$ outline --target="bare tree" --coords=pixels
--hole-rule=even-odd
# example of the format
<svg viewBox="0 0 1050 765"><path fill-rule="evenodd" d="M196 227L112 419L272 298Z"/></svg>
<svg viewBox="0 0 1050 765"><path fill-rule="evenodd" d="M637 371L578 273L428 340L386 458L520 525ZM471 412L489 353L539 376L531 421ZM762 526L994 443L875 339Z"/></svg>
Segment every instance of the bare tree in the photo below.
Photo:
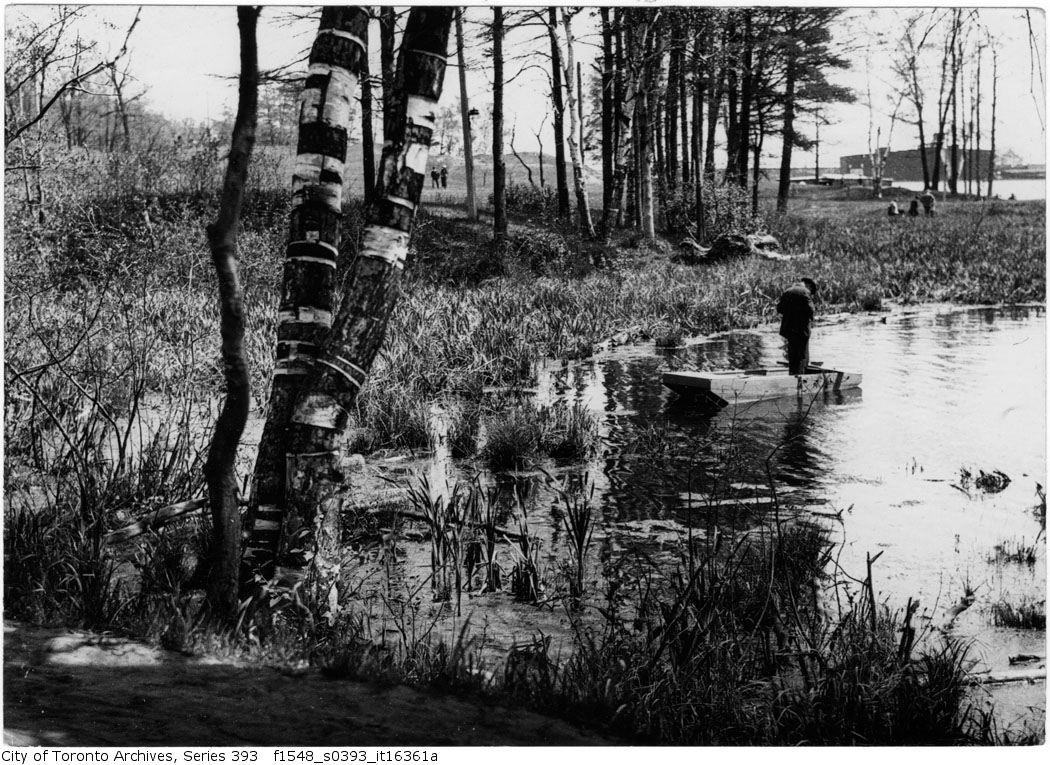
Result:
<svg viewBox="0 0 1050 765"><path fill-rule="evenodd" d="M237 477L235 467L236 452L249 413L250 389L247 365L243 347L244 329L243 293L237 268L237 229L251 155L255 139L258 77L256 30L259 7L237 6L240 47L240 77L238 105L218 216L207 229L213 264L216 270L220 297L221 348L226 386L226 395L216 423L204 471L207 484L214 540L207 596L213 615L229 624L236 617L238 603L238 576L241 554L241 527Z"/></svg>
<svg viewBox="0 0 1050 765"><path fill-rule="evenodd" d="M82 9L59 7L57 19L41 29L30 31L27 38L18 42L15 49L8 48L5 67L5 144L10 145L41 121L69 90L112 67L125 56L131 36L139 21L141 10L140 6L126 33L122 44L115 55L97 61L91 65L83 65L81 58L90 50L78 38L74 41L67 40L71 23L80 13ZM49 85L49 76L61 72L57 84ZM68 68L59 66L60 62L69 63ZM65 45L71 45L73 50L63 50Z"/></svg>

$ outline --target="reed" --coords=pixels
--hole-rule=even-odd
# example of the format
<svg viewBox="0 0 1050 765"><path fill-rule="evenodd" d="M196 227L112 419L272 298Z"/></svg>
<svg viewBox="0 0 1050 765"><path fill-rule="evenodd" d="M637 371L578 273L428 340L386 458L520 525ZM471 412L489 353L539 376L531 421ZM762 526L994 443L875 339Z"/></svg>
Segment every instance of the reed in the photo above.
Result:
<svg viewBox="0 0 1050 765"><path fill-rule="evenodd" d="M993 625L1017 629L1034 630L1045 630L1046 623L1045 606L1045 601L1038 602L1028 599L1023 599L1018 602L1011 602L1004 599L992 604L991 611Z"/></svg>

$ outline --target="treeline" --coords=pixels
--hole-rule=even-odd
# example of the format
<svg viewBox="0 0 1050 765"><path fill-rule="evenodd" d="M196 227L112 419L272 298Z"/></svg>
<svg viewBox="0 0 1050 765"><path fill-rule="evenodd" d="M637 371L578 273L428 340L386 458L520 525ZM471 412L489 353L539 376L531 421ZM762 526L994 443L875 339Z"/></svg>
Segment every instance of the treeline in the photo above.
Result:
<svg viewBox="0 0 1050 765"><path fill-rule="evenodd" d="M559 8L516 10L488 30L495 51L506 28L540 28L529 56L548 52L538 45L543 35L549 39L550 104L553 120L558 215L570 216L570 197L574 197L581 232L606 237L614 227L637 228L646 238L663 231L690 229L703 240L706 199L714 186L730 186L757 212L762 152L771 137L784 144L779 172L778 207L783 210L787 202L793 148L809 149L813 142L799 127L800 118L813 115L824 103L853 100L853 93L828 81L828 74L849 64L832 46L832 25L843 11L832 8L795 8L606 7L595 9ZM576 57L573 24L582 13L597 14L602 46L589 91L589 118L584 118L582 73ZM600 154L602 201L598 217L587 208L583 148ZM492 153L498 165L503 144L496 131ZM494 82L495 103L499 103L504 80L497 75ZM493 197L498 209L501 197L498 188ZM572 168L572 180L567 179L566 165Z"/></svg>

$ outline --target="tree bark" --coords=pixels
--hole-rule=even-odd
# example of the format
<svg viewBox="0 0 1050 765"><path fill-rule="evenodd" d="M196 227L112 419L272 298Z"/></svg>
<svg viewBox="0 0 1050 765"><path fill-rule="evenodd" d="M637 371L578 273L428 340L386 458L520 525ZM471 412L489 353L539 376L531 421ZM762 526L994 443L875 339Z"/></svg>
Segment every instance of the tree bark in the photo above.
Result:
<svg viewBox="0 0 1050 765"><path fill-rule="evenodd" d="M712 55L710 63L711 70L707 128L705 147L704 174L706 181L713 183L715 179L715 140L719 111L724 91L726 68L723 51L723 62L721 66ZM724 51L726 40L723 31L722 50Z"/></svg>
<svg viewBox="0 0 1050 765"><path fill-rule="evenodd" d="M295 404L293 448L289 454L289 511L283 523L278 572L284 581L296 582L312 557L315 567L326 542L317 536L317 519L337 518L340 502L342 443L354 401L384 340L387 325L397 299L415 215L422 190L446 67L447 46L454 8L430 6L411 8L398 58L396 86L399 93L396 129L385 143L376 194L363 231L360 253L346 279L338 314L316 357L316 375Z"/></svg>
<svg viewBox="0 0 1050 765"><path fill-rule="evenodd" d="M788 53L785 78L784 111L783 121L781 162L778 186L777 207L778 213L784 213L787 209L790 190L792 151L795 139L794 122L796 75L796 49L793 43L789 41L790 49Z"/></svg>
<svg viewBox="0 0 1050 765"><path fill-rule="evenodd" d="M992 199L993 193L993 185L995 166L996 134L996 122L997 102L998 80L997 68L998 62L998 52L996 48L993 48L992 96L990 144L990 149L988 165L988 175L987 196Z"/></svg>
<svg viewBox="0 0 1050 765"><path fill-rule="evenodd" d="M556 9L551 6L548 10L548 28L551 50L552 98L554 112L553 119L555 151L558 216L565 218L570 215L570 207L564 145L565 141L564 130L564 109L562 93L562 66L560 52L556 36L557 22Z"/></svg>
<svg viewBox="0 0 1050 765"><path fill-rule="evenodd" d="M614 180L614 159L617 152L614 133L614 71L613 36L608 7L602 6L600 10L603 46L602 53L602 113L601 117L602 133L602 169L603 191L602 221L601 225L603 242L608 242L611 215L613 206Z"/></svg>
<svg viewBox="0 0 1050 765"><path fill-rule="evenodd" d="M243 292L237 268L237 230L251 155L255 140L258 78L256 30L259 7L239 6L237 11L240 46L239 99L217 220L206 228L219 288L221 348L226 388L226 395L216 423L204 470L212 519L213 542L207 598L212 615L228 625L237 616L241 536L241 521L238 497L238 483L235 466L237 449L249 413L250 399L249 375L243 346L244 330Z"/></svg>
<svg viewBox="0 0 1050 765"><path fill-rule="evenodd" d="M463 26L463 8L459 8L456 13L457 60L459 77L461 112L464 146L465 176L467 188L467 219L475 222L478 218L474 180L474 165L469 104L466 83L466 75ZM541 151L541 184L542 182L542 149Z"/></svg>
<svg viewBox="0 0 1050 765"><path fill-rule="evenodd" d="M393 6L381 6L380 11L380 46L383 93L384 124L384 131L383 138L385 143L394 128L394 115L397 109L395 89L394 48L396 25L396 14Z"/></svg>
<svg viewBox="0 0 1050 765"><path fill-rule="evenodd" d="M636 100L636 73L628 70L627 59L632 55L635 36L632 16L629 9L619 8L617 12L618 22L616 26L617 60L617 75L613 84L618 90L615 106L617 118L616 123L616 152L613 182L612 205L609 214L610 222L620 226L624 225L625 197L629 192L628 171L635 158L633 151L628 151L635 145L635 134L632 116ZM626 32L626 43L622 40ZM623 55L626 46L627 57Z"/></svg>
<svg viewBox="0 0 1050 765"><path fill-rule="evenodd" d="M974 170L976 193L980 199L981 193L981 176L979 163L980 157L981 133L981 76L983 53L983 46L978 46L976 78L976 103L975 107L976 115L976 124L975 147L973 166Z"/></svg>
<svg viewBox="0 0 1050 765"><path fill-rule="evenodd" d="M958 165L959 161L958 150L958 98L959 80L958 76L961 63L960 51L953 44L952 49L952 84L950 97L951 103L951 130L952 140L950 149L951 165L949 172L949 190L953 196L958 194Z"/></svg>
<svg viewBox="0 0 1050 765"><path fill-rule="evenodd" d="M637 135L638 203L638 220L642 235L649 239L655 238L655 221L653 199L653 181L652 176L653 144L652 135L653 121L651 112L650 96L657 92L657 77L663 52L662 40L655 32L655 22L650 22L647 26L643 44L638 47L645 52L643 71L644 82L635 94L636 98L635 126Z"/></svg>
<svg viewBox="0 0 1050 765"><path fill-rule="evenodd" d="M572 74L574 67L574 40L571 27L571 18L569 12L562 8L562 22L566 37L565 64L566 107L570 116L570 126L568 141L570 157L573 169L574 185L580 225L585 235L592 240L596 237L587 199L581 153L576 140L577 131L583 127L577 125L575 88L572 83ZM551 33L555 35L553 44L557 45L556 32Z"/></svg>
<svg viewBox="0 0 1050 765"><path fill-rule="evenodd" d="M292 181L292 208L278 313L276 360L272 380L268 412L254 471L254 486L248 514L248 542L246 547L243 585L248 586L255 574L270 578L286 506L286 465L291 443L291 415L298 395L315 369L315 359L333 318L336 261L339 248L343 183L351 100L360 75L368 15L358 7L324 7L319 29L310 54L308 75L300 99L300 121L296 163Z"/></svg>
<svg viewBox="0 0 1050 765"><path fill-rule="evenodd" d="M375 185L375 164L374 141L372 122L372 101L370 75L368 57L364 56L361 63L361 89L360 93L362 128L362 159L363 181L363 200L366 205L371 203ZM366 24L363 42L367 52L369 46L368 26Z"/></svg>
<svg viewBox="0 0 1050 765"><path fill-rule="evenodd" d="M664 175L668 187L673 188L677 185L678 175L678 146L677 142L679 113L677 93L680 65L680 54L678 48L678 36L672 32L673 40L669 58L667 84L665 91L665 153Z"/></svg>
<svg viewBox="0 0 1050 765"><path fill-rule="evenodd" d="M686 52L686 41L684 36L680 42L681 48L679 56L679 69L678 88L679 110L681 118L681 172L683 184L689 183L690 179L689 123L688 110Z"/></svg>
<svg viewBox="0 0 1050 765"><path fill-rule="evenodd" d="M493 6L494 17L492 29L494 74L493 93L493 144L492 151L494 188L493 192L494 208L494 242L497 252L502 252L508 229L505 199L505 164L503 153L503 56L502 48L503 36L503 9L499 6Z"/></svg>
<svg viewBox="0 0 1050 765"><path fill-rule="evenodd" d="M737 183L742 189L746 189L748 184L748 169L750 141L751 116L755 78L753 68L753 22L752 13L750 9L744 11L744 29L742 75L740 83L739 105L740 109L737 125L739 139L737 144L738 158L736 163Z"/></svg>

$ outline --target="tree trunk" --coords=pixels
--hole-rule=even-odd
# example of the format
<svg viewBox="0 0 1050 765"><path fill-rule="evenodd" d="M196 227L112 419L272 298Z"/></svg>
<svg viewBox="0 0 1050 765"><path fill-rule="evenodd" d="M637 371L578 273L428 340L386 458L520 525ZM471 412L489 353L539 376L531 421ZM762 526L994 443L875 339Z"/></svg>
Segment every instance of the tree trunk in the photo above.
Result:
<svg viewBox="0 0 1050 765"><path fill-rule="evenodd" d="M705 83L699 75L698 56L694 55L694 65L693 120L692 142L693 164L693 174L695 198L696 237L698 242L706 242L705 204L704 197L704 181L701 166L701 137L704 121L703 104L705 96Z"/></svg>
<svg viewBox="0 0 1050 765"><path fill-rule="evenodd" d="M993 48L992 99L991 125L990 140L990 149L988 165L988 175L987 196L992 199L993 193L993 185L995 166L996 134L996 123L997 101L998 79L997 71L998 55L997 49Z"/></svg>
<svg viewBox="0 0 1050 765"><path fill-rule="evenodd" d="M233 623L237 615L241 536L241 525L236 468L237 447L249 414L250 390L248 370L243 346L244 330L243 294L237 267L237 230L252 149L255 141L258 78L256 28L259 7L239 6L237 12L240 43L240 73L238 105L217 220L206 228L219 288L221 349L226 387L226 395L216 423L204 470L212 519L213 539L207 593L208 605L214 617L227 624Z"/></svg>
<svg viewBox="0 0 1050 765"><path fill-rule="evenodd" d="M570 215L570 208L564 146L565 142L564 129L564 109L562 93L562 66L560 52L556 37L557 23L556 9L551 6L548 10L548 28L551 50L552 100L554 112L553 120L555 152L558 216L565 218Z"/></svg>
<svg viewBox="0 0 1050 765"><path fill-rule="evenodd" d="M715 138L719 111L724 89L725 65L719 65L713 55L709 63L710 69L710 89L708 111L707 131L705 145L704 174L706 180L713 183L715 178ZM725 46L725 37L723 32L723 51Z"/></svg>
<svg viewBox="0 0 1050 765"><path fill-rule="evenodd" d="M613 206L614 180L614 159L617 153L614 135L614 94L613 89L614 77L613 36L609 18L609 9L605 5L599 8L601 23L603 47L602 52L602 113L601 117L602 135L602 169L603 191L602 221L601 225L603 242L608 242L611 215Z"/></svg>
<svg viewBox="0 0 1050 765"><path fill-rule="evenodd" d="M688 108L685 40L683 37L681 44L678 86L679 111L681 119L681 172L683 185L689 183L690 177L689 127Z"/></svg>
<svg viewBox="0 0 1050 765"><path fill-rule="evenodd" d="M396 78L399 106L394 130L385 142L376 194L363 231L361 250L346 280L339 311L317 357L316 374L294 407L294 449L289 455L289 511L283 525L280 561L287 582L299 579L314 550L319 550L314 565L320 569L327 540L317 537L317 519L337 518L340 507L342 445L351 409L385 337L386 328L400 290L400 281L422 188L446 66L447 46L454 8L418 5L411 9L400 50Z"/></svg>
<svg viewBox="0 0 1050 765"><path fill-rule="evenodd" d="M576 62L576 79L577 87L576 89L577 97L580 161L582 166L586 166L585 149L585 131L584 108L584 98L582 82L582 67L581 62Z"/></svg>
<svg viewBox="0 0 1050 765"><path fill-rule="evenodd" d="M759 184L761 172L760 165L760 159L764 138L765 129L760 118L757 129L757 136L753 147L752 186L752 217L757 216L759 211Z"/></svg>
<svg viewBox="0 0 1050 765"><path fill-rule="evenodd" d="M576 137L577 131L582 129L582 125L577 126L576 105L576 95L572 83L572 74L574 66L574 41L571 25L571 18L568 10L562 9L562 22L566 37L565 63L566 105L570 118L570 127L568 143L573 172L575 192L580 225L584 235L593 240L596 236L590 212L585 185L584 169L582 164L581 147L577 146ZM557 40L555 35L554 43L556 46Z"/></svg>
<svg viewBox="0 0 1050 765"><path fill-rule="evenodd" d="M781 163L778 186L777 207L778 213L784 213L787 209L790 190L792 151L795 139L794 121L796 75L796 52L793 46L789 52L786 66L783 122Z"/></svg>
<svg viewBox="0 0 1050 765"><path fill-rule="evenodd" d="M631 185L628 181L629 169L633 164L635 155L632 149L635 145L635 136L633 118L637 91L635 74L627 69L626 62L633 52L634 29L629 9L617 9L616 41L617 45L617 73L615 84L618 90L615 100L616 115L616 166L613 182L612 207L609 214L610 220L619 226L625 225L626 199L634 199ZM622 39L626 31L626 44ZM628 55L624 57L624 47Z"/></svg>
<svg viewBox="0 0 1050 765"><path fill-rule="evenodd" d="M978 122L974 139L973 165L974 185L978 193L978 198L981 198L981 61L984 57L984 47L978 46L978 83L976 83L976 90L978 90L978 97L976 97L976 119Z"/></svg>
<svg viewBox="0 0 1050 765"><path fill-rule="evenodd" d="M947 63L949 59L949 53L954 54L956 40L959 29L959 11L953 9L951 36L947 42L945 53L942 59L940 92L938 102L938 131L935 137L935 150L934 167L930 186L935 190L939 188L942 163L942 155L944 147L944 131L947 120L951 94L954 89L955 66L952 67L952 83L945 96L947 82Z"/></svg>
<svg viewBox="0 0 1050 765"><path fill-rule="evenodd" d="M624 9L614 8L614 47L615 69L613 85L614 89L614 103L615 115L613 128L615 145L612 210L610 214L611 225L623 226L623 210L622 200L626 174L625 151L630 142L629 134L630 111L625 102L626 88L624 80L626 70L623 53L623 30L625 13Z"/></svg>
<svg viewBox="0 0 1050 765"><path fill-rule="evenodd" d="M637 168L638 224L643 236L648 239L655 239L655 222L653 204L652 163L653 158L652 119L650 97L656 94L655 72L658 68L658 63L662 53L653 44L652 35L647 35L641 49L645 51L645 62L643 66L643 83L636 93L636 108L635 117Z"/></svg>
<svg viewBox="0 0 1050 765"><path fill-rule="evenodd" d="M374 142L372 123L372 102L370 76L368 59L366 55L361 61L361 91L362 147L363 189L363 200L366 205L370 204L372 199L375 185L375 165ZM369 46L368 26L366 26L363 40L366 52Z"/></svg>
<svg viewBox="0 0 1050 765"><path fill-rule="evenodd" d="M748 168L750 141L751 114L755 79L753 69L753 22L751 10L744 10L743 58L739 102L740 112L737 124L739 138L737 147L738 157L736 164L737 182L742 189L746 189L748 184Z"/></svg>
<svg viewBox="0 0 1050 765"><path fill-rule="evenodd" d="M493 145L492 149L494 188L493 192L494 208L494 242L497 252L502 252L508 228L505 200L505 164L503 154L503 57L502 49L503 35L503 9L499 6L493 6L494 17L492 29L494 74L493 95Z"/></svg>
<svg viewBox="0 0 1050 765"><path fill-rule="evenodd" d="M394 128L394 116L397 110L395 87L394 50L396 19L394 6L381 6L380 11L380 46L383 92L384 124L384 133L383 138L385 143Z"/></svg>
<svg viewBox="0 0 1050 765"><path fill-rule="evenodd" d="M474 166L468 96L466 84L466 73L464 47L463 20L464 8L458 8L456 16L457 61L459 72L459 77L461 112L464 146L465 173L467 189L467 219L475 222L478 218L474 180ZM541 185L542 183L542 149L541 151Z"/></svg>
<svg viewBox="0 0 1050 765"><path fill-rule="evenodd" d="M952 140L950 149L951 165L949 169L949 188L951 195L955 196L958 192L958 164L959 160L958 151L958 95L960 58L956 46L952 45L952 83L950 96L951 102L951 130Z"/></svg>
<svg viewBox="0 0 1050 765"><path fill-rule="evenodd" d="M677 185L678 157L677 143L678 125L678 100L677 95L678 81L680 77L680 54L677 48L677 38L672 48L669 58L667 84L664 101L666 113L665 132L665 156L664 175L668 187L672 188Z"/></svg>
<svg viewBox="0 0 1050 765"><path fill-rule="evenodd" d="M118 79L116 65L116 63L110 67L110 75L117 104L117 112L121 123L123 136L123 146L125 151L131 151L131 138L129 120L126 104L123 97L123 81Z"/></svg>
<svg viewBox="0 0 1050 765"><path fill-rule="evenodd" d="M254 488L248 514L249 539L245 549L244 585L250 585L250 577L256 572L266 578L271 577L286 504L286 465L291 443L291 416L296 399L315 368L315 357L332 322L337 254L339 250L343 182L351 104L365 55L364 42L368 16L362 9L330 5L323 8L319 30L310 54L309 70L300 99L297 157L292 183L292 208L278 313L276 361L273 374L267 419L260 442L254 473Z"/></svg>

